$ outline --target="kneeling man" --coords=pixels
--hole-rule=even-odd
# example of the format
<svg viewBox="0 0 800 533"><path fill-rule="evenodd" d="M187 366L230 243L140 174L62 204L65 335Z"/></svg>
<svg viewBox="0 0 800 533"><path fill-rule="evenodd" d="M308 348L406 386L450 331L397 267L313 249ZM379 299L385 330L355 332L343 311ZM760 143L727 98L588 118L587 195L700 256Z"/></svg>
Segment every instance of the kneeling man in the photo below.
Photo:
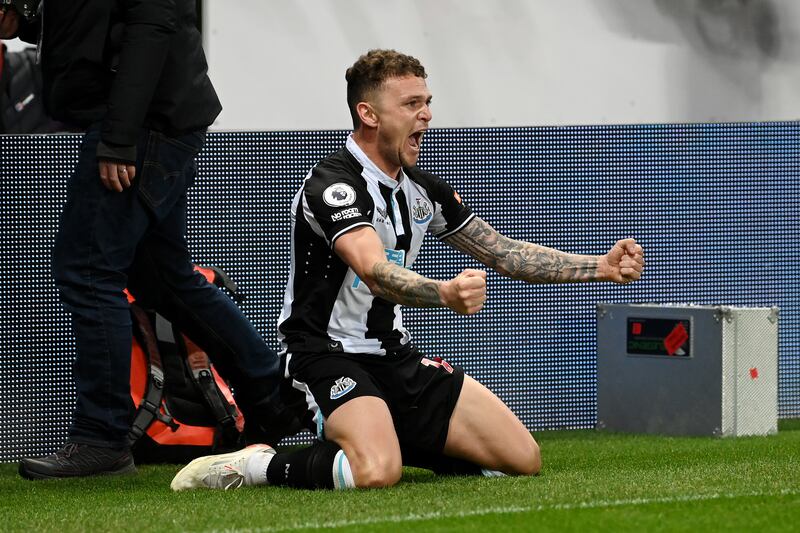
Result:
<svg viewBox="0 0 800 533"><path fill-rule="evenodd" d="M233 488L245 485L267 484L314 488L387 487L399 482L403 464L428 468L440 473L487 475L537 475L541 465L539 446L524 425L495 394L439 357L426 356L415 347L402 323L401 306L448 307L461 315L479 312L486 299L486 271L469 269L446 281L429 279L410 271L427 231L503 275L531 283L608 281L625 284L639 279L644 265L642 248L632 239L619 240L605 256L583 256L506 238L474 214L445 181L416 167L422 141L432 117L425 70L417 59L391 50L372 50L347 70L347 97L355 129L342 149L318 163L310 172L292 203L292 262L279 326L287 377L304 400L302 405L320 440L308 448L277 454L268 446L255 445L235 453L199 458L180 471L171 484L175 490L199 487Z"/></svg>

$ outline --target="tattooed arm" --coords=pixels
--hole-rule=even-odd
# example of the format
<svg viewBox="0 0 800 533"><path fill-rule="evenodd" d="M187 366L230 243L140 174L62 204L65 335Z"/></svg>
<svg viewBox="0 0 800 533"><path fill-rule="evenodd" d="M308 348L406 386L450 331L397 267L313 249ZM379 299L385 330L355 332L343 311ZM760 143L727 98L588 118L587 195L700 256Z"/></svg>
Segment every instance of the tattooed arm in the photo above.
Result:
<svg viewBox="0 0 800 533"><path fill-rule="evenodd" d="M471 314L480 310L486 298L486 272L468 269L451 280L441 281L427 278L387 260L383 246L373 228L362 226L348 232L337 239L334 246L335 251L350 268L366 283L373 295L403 305L415 307L448 307L461 314Z"/></svg>
<svg viewBox="0 0 800 533"><path fill-rule="evenodd" d="M476 217L461 230L444 240L455 248L468 254L487 266L493 268L502 275L532 283L553 283L599 281L612 281L618 283L627 283L639 279L644 264L642 248L632 239L619 240L605 256L593 256L569 254L550 248L505 237L480 218Z"/></svg>

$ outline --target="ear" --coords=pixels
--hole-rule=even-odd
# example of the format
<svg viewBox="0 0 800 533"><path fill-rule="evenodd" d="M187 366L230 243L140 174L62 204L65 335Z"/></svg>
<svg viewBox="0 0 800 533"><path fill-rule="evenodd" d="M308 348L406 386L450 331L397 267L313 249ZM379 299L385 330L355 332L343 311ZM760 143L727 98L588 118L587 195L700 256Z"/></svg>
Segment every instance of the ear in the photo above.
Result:
<svg viewBox="0 0 800 533"><path fill-rule="evenodd" d="M368 102L361 102L356 105L356 110L363 125L372 128L376 128L379 122L379 118L374 108Z"/></svg>

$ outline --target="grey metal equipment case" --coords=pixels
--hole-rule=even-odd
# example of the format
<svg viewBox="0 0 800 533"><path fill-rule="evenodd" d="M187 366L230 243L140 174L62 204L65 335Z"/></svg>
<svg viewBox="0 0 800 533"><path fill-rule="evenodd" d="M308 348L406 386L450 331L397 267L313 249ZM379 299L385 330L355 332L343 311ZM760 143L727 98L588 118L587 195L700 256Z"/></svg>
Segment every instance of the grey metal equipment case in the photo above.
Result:
<svg viewBox="0 0 800 533"><path fill-rule="evenodd" d="M597 304L598 428L616 431L673 435L704 435L727 436L764 435L777 432L778 341L778 309L716 306L632 304L601 304Z"/></svg>

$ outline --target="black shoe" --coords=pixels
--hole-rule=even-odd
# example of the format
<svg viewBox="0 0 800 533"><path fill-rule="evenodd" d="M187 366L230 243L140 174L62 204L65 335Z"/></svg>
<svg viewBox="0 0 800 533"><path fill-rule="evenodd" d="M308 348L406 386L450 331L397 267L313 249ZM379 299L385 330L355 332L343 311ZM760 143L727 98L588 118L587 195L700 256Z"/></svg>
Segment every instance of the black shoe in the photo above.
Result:
<svg viewBox="0 0 800 533"><path fill-rule="evenodd" d="M43 479L125 474L137 472L129 449L113 449L69 442L53 455L35 458L24 458L20 461L19 474L25 479Z"/></svg>

